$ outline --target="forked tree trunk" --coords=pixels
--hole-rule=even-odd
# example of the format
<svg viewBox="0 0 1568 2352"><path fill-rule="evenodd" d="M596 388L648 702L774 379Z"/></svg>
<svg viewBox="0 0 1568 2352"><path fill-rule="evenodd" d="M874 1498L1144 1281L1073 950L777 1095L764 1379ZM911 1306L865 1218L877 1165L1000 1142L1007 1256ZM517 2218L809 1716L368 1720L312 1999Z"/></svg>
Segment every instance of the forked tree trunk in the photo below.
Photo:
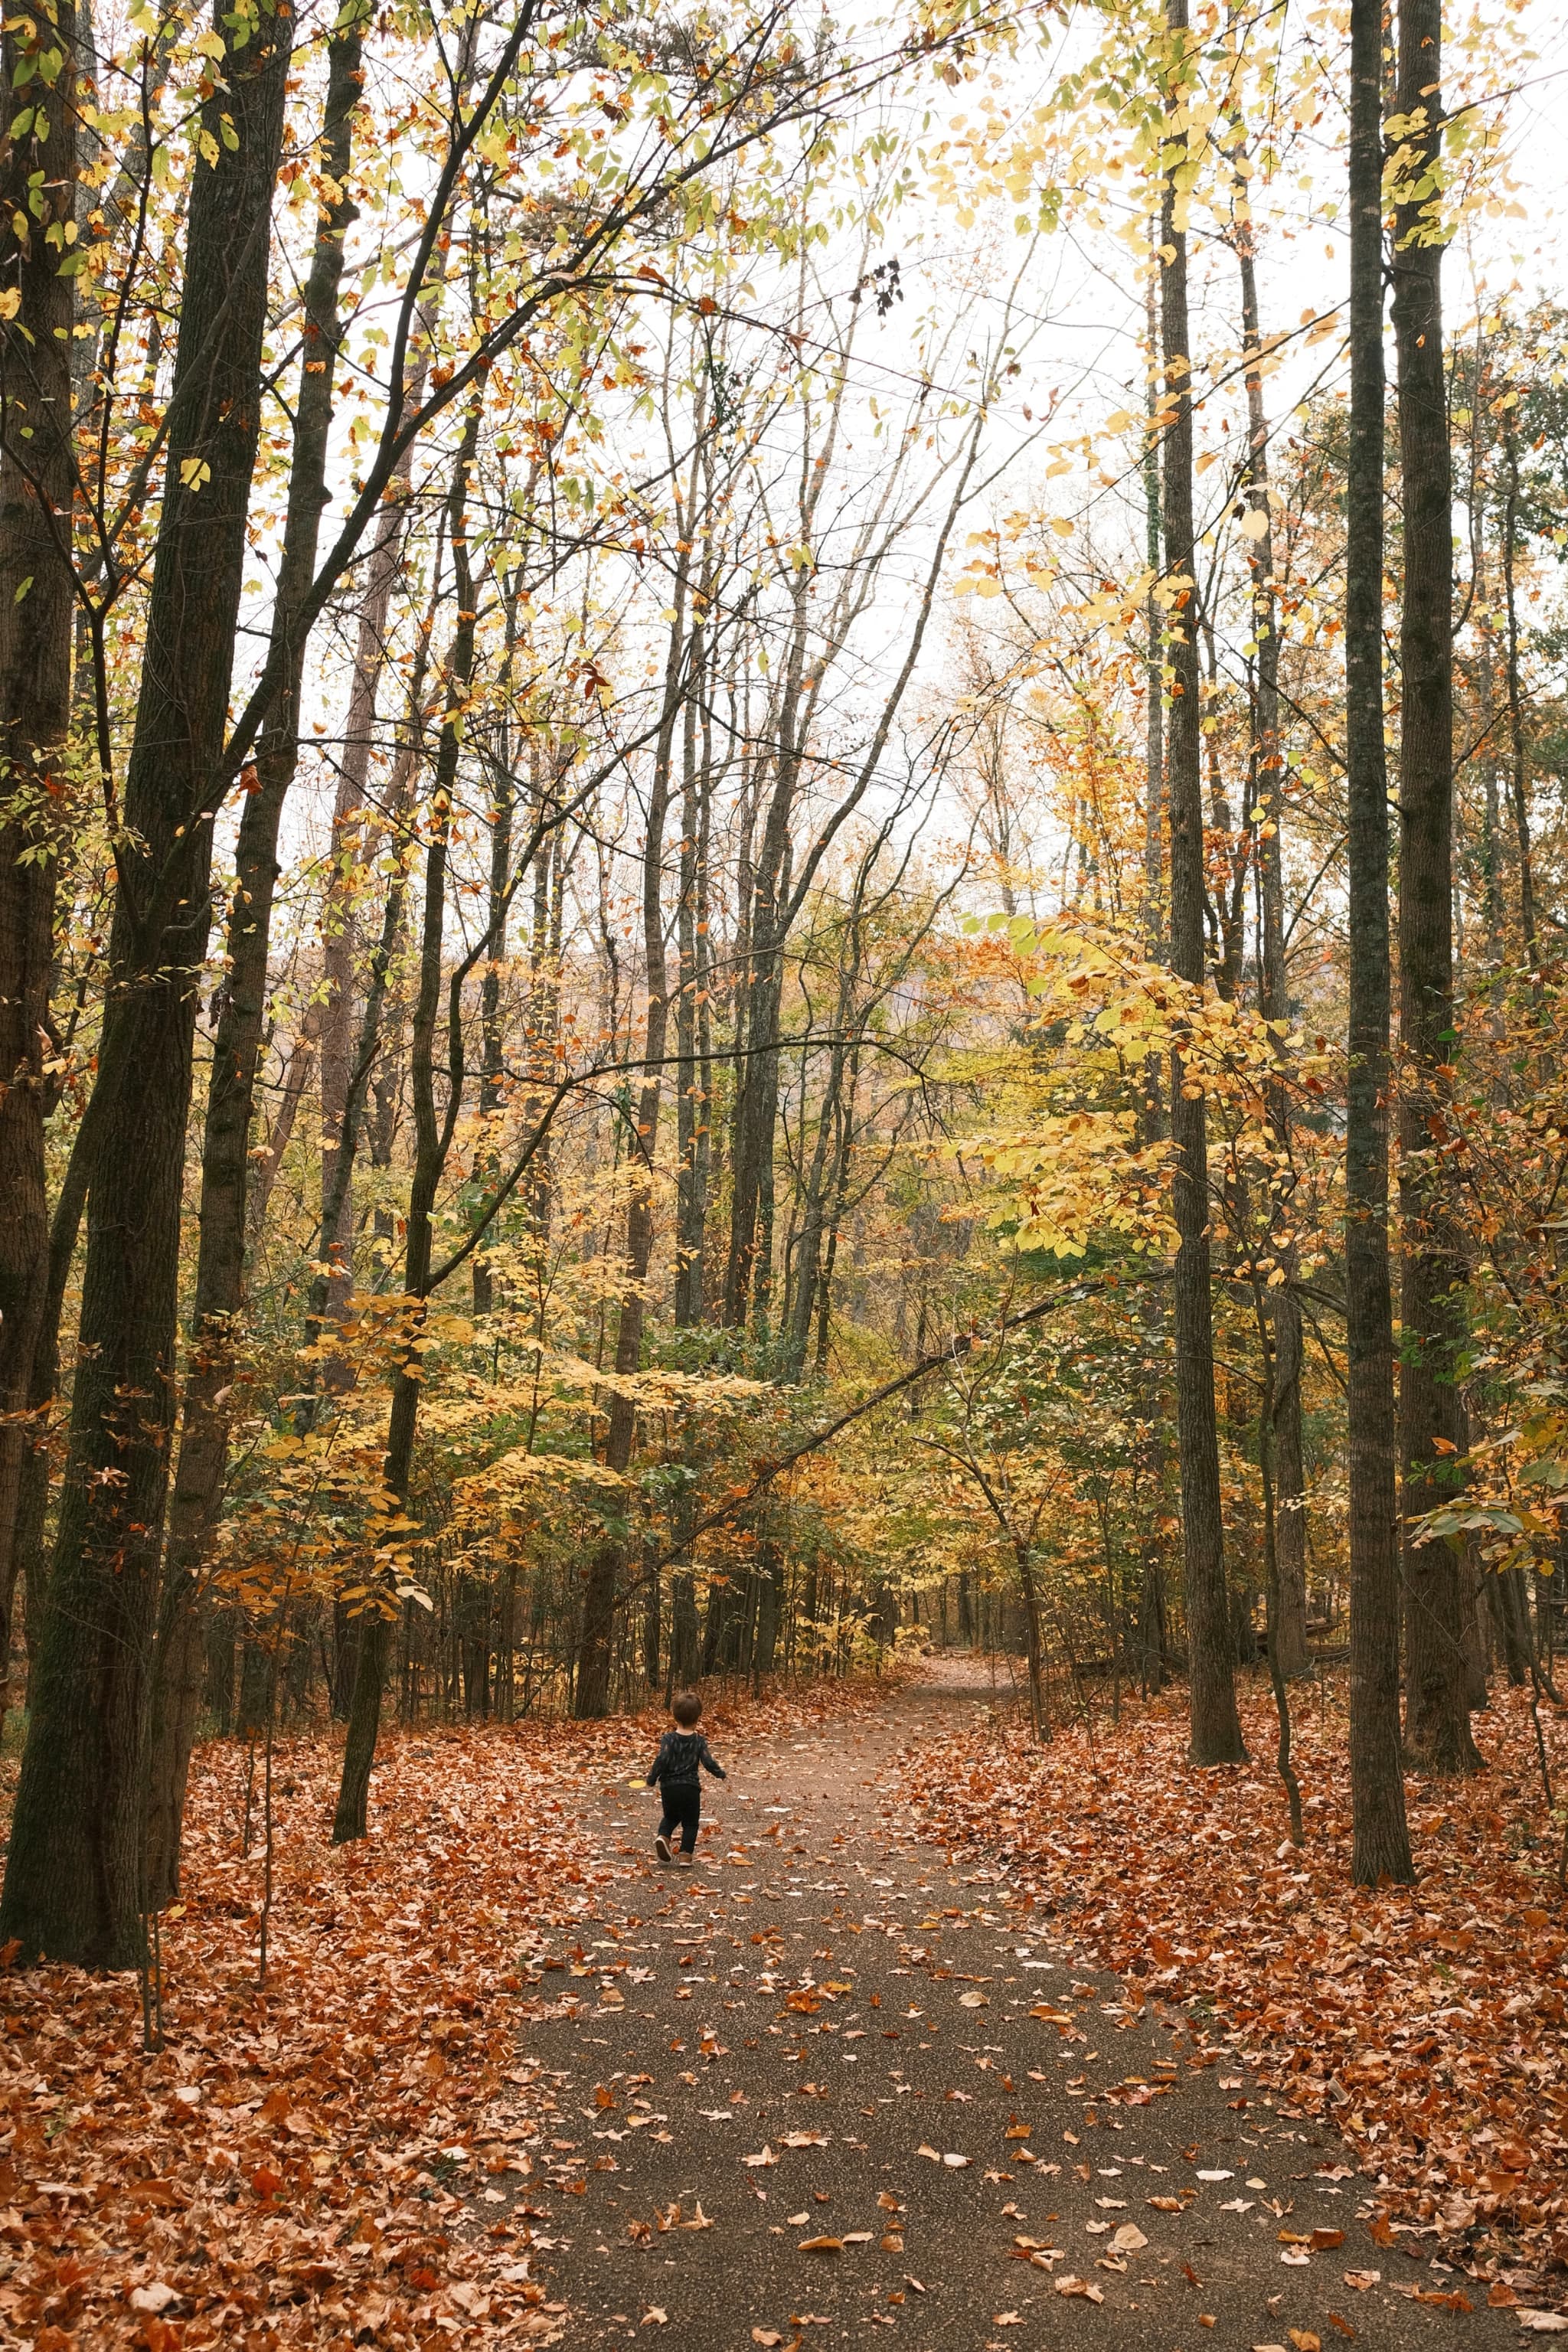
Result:
<svg viewBox="0 0 1568 2352"><path fill-rule="evenodd" d="M1171 1129L1175 1155L1173 1205L1179 1239L1173 1282L1173 1319L1190 1689L1192 1760L1202 1765L1239 1760L1245 1752L1236 1700L1224 1547L1214 1374L1205 1103L1179 1053L1173 1057ZM1173 185L1167 179L1163 204L1162 339L1167 423L1163 454L1164 534L1167 576L1179 596L1171 628L1168 785L1171 850L1170 922L1173 969L1197 992L1205 982L1205 877L1193 499L1193 428L1186 279L1186 241ZM1179 104L1188 68L1187 0L1166 0L1171 100Z"/></svg>
<svg viewBox="0 0 1568 2352"><path fill-rule="evenodd" d="M145 653L125 790L107 1002L100 1050L79 1363L55 1558L0 1915L0 1941L15 1936L23 1955L111 1967L136 1966L143 1952L145 1753L157 1575L174 1401L179 1239L195 1013L209 928L214 791L224 740L246 549L246 523L258 430L271 205L279 158L291 17L262 14L225 58L226 83L202 107L201 128L216 161L195 171L192 183L163 501L148 606Z"/></svg>
<svg viewBox="0 0 1568 2352"><path fill-rule="evenodd" d="M1408 1883L1413 1875L1401 1768L1399 1707L1399 1590L1392 1307L1388 1244L1390 961L1389 853L1383 688L1384 446L1384 412L1382 189L1382 0L1352 0L1349 155L1351 408L1348 457L1345 656L1350 941L1345 1243L1350 1502L1350 1755L1352 1819L1352 1876L1356 1884Z"/></svg>
<svg viewBox="0 0 1568 2352"><path fill-rule="evenodd" d="M1459 1326L1453 1294L1465 1275L1447 1171L1434 1145L1445 1135L1453 1047L1452 875L1453 760L1452 488L1441 298L1442 246L1430 213L1435 200L1424 192L1397 207L1393 275L1404 517L1401 662L1399 938L1402 1081L1398 1098L1402 1243L1400 1397L1406 1694L1405 1749L1431 1771L1463 1772L1479 1769L1468 1708L1463 1559L1444 1542L1413 1542L1410 1523L1452 1493L1439 1474L1443 1455L1464 1448L1463 1415L1457 1381ZM1420 185L1441 156L1440 0L1402 0L1399 15L1397 106L1413 154L1407 181Z"/></svg>
<svg viewBox="0 0 1568 2352"><path fill-rule="evenodd" d="M215 1044L204 1133L197 1263L191 1340L161 1599L153 1690L147 1822L146 1906L163 1909L178 1893L184 1803L205 1664L197 1597L224 1499L244 1291L249 1148L267 999L268 950L281 815L298 766L300 647L284 671L283 684L257 750L255 788L245 798L227 933L226 985ZM313 576L321 514L328 499L326 467L341 323L338 302L345 233L353 212L344 191L350 167L353 112L360 100L362 41L352 27L331 42L321 167L338 201L320 214L305 298L303 350L274 630L292 637L295 614Z"/></svg>

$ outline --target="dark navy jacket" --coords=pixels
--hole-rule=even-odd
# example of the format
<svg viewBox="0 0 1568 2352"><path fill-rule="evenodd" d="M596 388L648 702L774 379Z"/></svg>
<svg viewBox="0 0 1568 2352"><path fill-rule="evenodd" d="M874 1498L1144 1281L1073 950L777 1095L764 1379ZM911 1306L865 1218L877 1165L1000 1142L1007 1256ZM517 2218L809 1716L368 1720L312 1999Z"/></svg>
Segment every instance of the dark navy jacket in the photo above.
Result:
<svg viewBox="0 0 1568 2352"><path fill-rule="evenodd" d="M657 1786L662 1781L667 1789L700 1786L700 1767L721 1780L728 1777L710 1753L705 1738L699 1732L668 1731L662 1738L655 1761L647 1777L648 1787Z"/></svg>

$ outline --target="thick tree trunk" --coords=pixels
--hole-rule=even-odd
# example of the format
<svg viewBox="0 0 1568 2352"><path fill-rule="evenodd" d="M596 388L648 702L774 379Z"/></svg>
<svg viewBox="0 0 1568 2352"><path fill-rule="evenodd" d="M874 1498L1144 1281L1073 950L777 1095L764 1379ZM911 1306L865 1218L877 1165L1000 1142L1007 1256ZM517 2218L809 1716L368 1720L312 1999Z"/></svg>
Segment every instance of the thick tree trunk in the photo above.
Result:
<svg viewBox="0 0 1568 2352"><path fill-rule="evenodd" d="M177 1465L171 1503L154 1676L147 1822L146 1907L162 1910L178 1892L184 1796L205 1673L198 1591L224 1499L247 1236L247 1196L257 1074L266 1014L268 947L282 812L298 764L299 687L303 647L288 661L280 691L258 748L255 788L247 797L240 826L221 1013L214 1046L203 1146L198 1257ZM304 345L297 402L294 446L273 629L289 640L314 572L320 518L327 500L326 468L341 324L338 304L345 233L353 212L346 195L353 113L360 98L362 41L352 28L331 42L321 167L339 200L319 215L312 265L306 285Z"/></svg>
<svg viewBox="0 0 1568 2352"><path fill-rule="evenodd" d="M33 128L7 141L0 168L0 275L19 299L15 318L0 325L0 1720L4 1717L23 1492L44 1433L34 1398L34 1367L44 1328L49 1259L44 1129L55 1091L47 1073L58 817L67 798L59 764L69 724L73 634L71 383L73 278L60 275L59 222L75 217L78 162L77 16L70 0L54 5L8 20L0 51L8 91L21 76ZM34 226L19 240L15 225L30 219L33 175L42 179Z"/></svg>
<svg viewBox="0 0 1568 2352"><path fill-rule="evenodd" d="M142 1955L144 1761L157 1575L174 1404L179 1233L196 1004L207 941L215 782L223 748L259 416L271 204L280 151L290 19L267 15L226 60L226 85L204 104L201 123L217 160L193 177L163 506L148 608L145 658L123 802L124 826L95 1098L102 1098L89 1207L79 1352L56 1555L0 1916L0 1939L16 1937L23 1955L117 1967L135 1965Z"/></svg>
<svg viewBox="0 0 1568 2352"><path fill-rule="evenodd" d="M1462 1559L1444 1542L1414 1543L1409 1524L1451 1494L1441 1475L1441 1455L1463 1448L1462 1413L1457 1382L1458 1314L1451 1296L1464 1273L1447 1174L1434 1146L1446 1133L1453 1032L1452 894L1453 740L1452 488L1441 297L1442 247L1425 191L1397 207L1393 275L1404 520L1401 634L1399 943L1402 1074L1399 1099L1401 1276L1400 1441L1404 1472L1406 1752L1427 1769L1457 1773L1479 1769L1467 1707ZM1420 184L1437 166L1442 137L1440 0L1402 0L1399 16L1397 111L1410 123L1408 184Z"/></svg>
<svg viewBox="0 0 1568 2352"><path fill-rule="evenodd" d="M1235 1695L1224 1547L1214 1376L1205 1104L1177 1054L1172 1072L1172 1137L1176 1157L1173 1202L1179 1241L1174 1271L1173 1317L1191 1710L1191 1759L1200 1765L1238 1760L1245 1753ZM1169 724L1168 776L1171 851L1170 916L1173 969L1197 992L1205 983L1205 887L1194 530L1193 514L1193 428L1186 284L1186 241L1173 189L1167 181L1163 207L1162 344L1168 423L1163 451L1164 535L1167 574L1179 597L1171 629L1172 699ZM1187 0L1166 0L1172 100L1177 104L1188 73Z"/></svg>
<svg viewBox="0 0 1568 2352"><path fill-rule="evenodd" d="M1350 1511L1351 1762L1353 1879L1363 1885L1413 1878L1400 1757L1399 1692L1399 1588L1392 1310L1388 1241L1388 1110L1390 1004L1389 853L1383 691L1384 432L1381 0L1352 0L1349 170L1351 412L1347 468L1346 670L1350 950L1345 1235Z"/></svg>

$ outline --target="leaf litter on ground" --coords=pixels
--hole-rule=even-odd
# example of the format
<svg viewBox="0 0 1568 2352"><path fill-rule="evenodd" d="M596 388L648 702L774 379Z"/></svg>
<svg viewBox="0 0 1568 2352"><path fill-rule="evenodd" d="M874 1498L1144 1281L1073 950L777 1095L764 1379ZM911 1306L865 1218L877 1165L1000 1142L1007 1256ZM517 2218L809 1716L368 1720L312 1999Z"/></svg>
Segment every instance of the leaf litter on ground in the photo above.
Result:
<svg viewBox="0 0 1568 2352"><path fill-rule="evenodd" d="M905 1785L942 1788L929 1822L934 1842L1004 1862L1013 1886L1063 1917L1065 1932L1120 1977L1132 1998L1201 2011L1209 2039L1223 2026L1223 2056L1247 2063L1276 2097L1276 2117L1325 2121L1348 2142L1361 2166L1380 2242L1438 2251L1491 2285L1494 2304L1521 2305L1568 2266L1568 2042L1562 1969L1568 1939L1554 1828L1534 1774L1534 1734L1524 1694L1502 1688L1475 1727L1489 1769L1462 1781L1408 1776L1407 1794L1419 1878L1415 1887L1360 1891L1350 1885L1344 1689L1331 1682L1295 1694L1295 1759L1305 1796L1306 1845L1294 1849L1272 1760L1276 1727L1269 1701L1243 1696L1249 1764L1205 1770L1188 1765L1182 1695L1124 1703L1121 1726L1065 1729L1038 1749L1019 1723L992 1717L944 1740L940 1767L918 1747L905 1753ZM1554 1777L1568 1768L1568 1731L1542 1713Z"/></svg>
<svg viewBox="0 0 1568 2352"><path fill-rule="evenodd" d="M265 1867L257 1824L242 1854L248 1754L241 1742L213 1741L196 1753L188 1800L182 1899L162 1920L164 2049L143 2054L138 1979L62 1968L0 1969L0 2341L31 2340L35 2352L122 2344L167 2352L220 2345L264 2352L371 2342L389 2352L439 2343L552 2343L568 2325L530 2259L595 2158L579 2154L553 2079L528 2057L528 2025L622 1968L609 1954L601 1969L574 1938L610 1870L582 1815L588 1799L650 1758L666 1718L652 1713L599 1723L406 1728L383 1738L373 1791L371 1837L336 1850L328 1843L342 1741L321 1733L278 1739L273 1764L276 1832L268 1987L257 1990L257 1939ZM799 1728L878 1704L877 1685L847 1683L715 1706L705 1724L714 1741ZM0 1790L8 1817L16 1765Z"/></svg>

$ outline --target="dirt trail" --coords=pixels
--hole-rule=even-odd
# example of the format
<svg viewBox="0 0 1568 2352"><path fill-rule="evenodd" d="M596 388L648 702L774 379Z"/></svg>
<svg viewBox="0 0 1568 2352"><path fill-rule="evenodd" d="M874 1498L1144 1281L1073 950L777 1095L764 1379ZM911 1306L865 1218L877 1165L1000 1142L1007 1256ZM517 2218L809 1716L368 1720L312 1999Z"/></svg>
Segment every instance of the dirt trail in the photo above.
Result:
<svg viewBox="0 0 1568 2352"><path fill-rule="evenodd" d="M1335 2137L1312 2120L1288 2116L1221 2052L1207 2059L1187 2029L1124 2005L1115 1980L1079 1964L1055 1923L1011 1895L1002 1873L955 1868L921 1832L900 1783L898 1751L990 1702L973 1670L949 1661L877 1712L731 1755L714 1738L731 1781L707 1784L699 1868L674 1872L653 1858L654 1799L618 1785L596 1800L591 1827L610 1875L554 1959L578 1942L592 1974L542 1979L563 2000L528 2035L527 2060L557 2075L558 2126L526 2195L535 2270L569 2308L568 2347L677 2336L692 2352L898 2337L913 2352L970 2352L1047 2344L1194 2352L1324 2347L1500 2346L1519 2334L1504 2314L1457 2309L1443 2299L1471 2287L1410 2237L1373 2243L1360 2181Z"/></svg>

